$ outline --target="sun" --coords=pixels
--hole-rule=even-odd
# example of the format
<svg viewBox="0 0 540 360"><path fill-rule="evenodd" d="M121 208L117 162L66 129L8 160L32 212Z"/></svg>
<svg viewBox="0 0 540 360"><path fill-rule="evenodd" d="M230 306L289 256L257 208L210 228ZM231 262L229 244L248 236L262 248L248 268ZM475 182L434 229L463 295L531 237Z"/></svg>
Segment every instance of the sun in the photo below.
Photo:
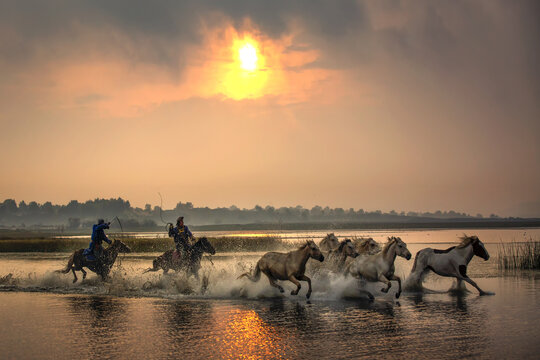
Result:
<svg viewBox="0 0 540 360"><path fill-rule="evenodd" d="M251 43L247 43L239 49L239 54L240 64L241 68L248 71L252 71L256 70L258 58L257 54L257 50Z"/></svg>

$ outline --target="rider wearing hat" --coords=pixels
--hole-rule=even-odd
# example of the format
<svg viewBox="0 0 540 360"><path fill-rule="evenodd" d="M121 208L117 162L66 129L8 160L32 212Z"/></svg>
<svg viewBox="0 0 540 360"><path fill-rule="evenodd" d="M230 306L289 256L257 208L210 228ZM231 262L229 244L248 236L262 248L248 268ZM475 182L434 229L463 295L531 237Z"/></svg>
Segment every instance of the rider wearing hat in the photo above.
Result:
<svg viewBox="0 0 540 360"><path fill-rule="evenodd" d="M183 216L177 218L176 227L174 227L170 223L168 230L169 237L174 237L174 241L177 253L179 257L183 259L191 250L190 239L192 239L193 235L189 229L188 226L184 225Z"/></svg>
<svg viewBox="0 0 540 360"><path fill-rule="evenodd" d="M90 261L95 261L100 259L103 253L102 241L104 241L111 245L112 241L105 235L104 229L109 229L110 222L106 223L103 219L98 219L98 223L93 225L92 232L91 241L88 248L84 250L83 255Z"/></svg>

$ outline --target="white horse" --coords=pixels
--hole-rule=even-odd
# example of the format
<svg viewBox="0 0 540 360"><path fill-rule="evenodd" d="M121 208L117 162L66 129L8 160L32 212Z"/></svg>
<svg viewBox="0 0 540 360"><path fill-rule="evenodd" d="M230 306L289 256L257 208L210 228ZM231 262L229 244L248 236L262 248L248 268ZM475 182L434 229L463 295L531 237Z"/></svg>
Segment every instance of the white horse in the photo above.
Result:
<svg viewBox="0 0 540 360"><path fill-rule="evenodd" d="M334 233L328 233L321 241L319 244L319 247L321 251L329 251L339 247L340 243L337 237L336 237Z"/></svg>
<svg viewBox="0 0 540 360"><path fill-rule="evenodd" d="M491 257L477 236L468 236L464 235L460 244L444 250L426 248L419 251L416 255L412 271L406 282L416 288L421 288L425 276L430 270L441 276L448 277L453 277L457 279L457 289L461 288L464 280L477 289L481 295L495 295L492 293L483 291L467 274L467 266L475 254L486 261Z"/></svg>
<svg viewBox="0 0 540 360"><path fill-rule="evenodd" d="M328 267L333 270L337 272L342 273L345 267L346 261L348 257L355 258L359 255L350 239L344 239L340 244L338 248L331 250L328 254L327 259Z"/></svg>
<svg viewBox="0 0 540 360"><path fill-rule="evenodd" d="M391 280L398 281L398 290L395 297L399 298L401 291L401 279L394 274L395 270L394 262L397 255L409 260L411 258L411 254L407 248L406 244L398 237L388 237L388 241L384 246L381 252L373 255L365 256L360 256L353 261L347 268L347 273L357 278L361 278L373 282L384 282L388 286L380 290L386 294L391 286ZM365 290L371 300L373 295Z"/></svg>

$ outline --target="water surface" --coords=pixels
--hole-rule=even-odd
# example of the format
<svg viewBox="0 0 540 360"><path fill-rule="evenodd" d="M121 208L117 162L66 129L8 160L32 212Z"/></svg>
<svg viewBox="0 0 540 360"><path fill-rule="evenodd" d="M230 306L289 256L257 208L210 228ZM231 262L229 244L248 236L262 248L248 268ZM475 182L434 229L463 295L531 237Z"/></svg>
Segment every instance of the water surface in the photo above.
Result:
<svg viewBox="0 0 540 360"><path fill-rule="evenodd" d="M359 293L357 281L324 271L320 263L308 264L308 274L313 278L313 293L311 301L305 299L306 285L297 297L289 294L293 284L282 282L287 292L283 295L269 285L264 276L257 284L235 278L250 269L265 251L224 253L203 259L201 275L205 282L179 274L142 273L157 253L139 253L122 255L112 271L110 282L103 282L90 272L88 279L72 284L72 274L59 274L52 271L64 267L69 253L0 253L0 345L3 359L40 358L204 358L350 358L373 357L398 358L536 358L540 348L540 272L503 273L496 268L497 242L515 240L518 235L527 236L528 230L467 231L480 235L492 257L488 262L474 257L467 272L483 289L495 292L495 296L479 297L475 289L465 293L448 293L452 280L430 275L425 288L440 292L404 293L399 300L395 299L395 283L388 294L380 293L381 284L367 284L377 299L371 304ZM459 230L401 232L412 254L426 246L445 248L445 242L456 242ZM414 263L398 257L395 272L405 279ZM436 239L429 245L412 239L424 240ZM378 240L387 234L380 233Z"/></svg>

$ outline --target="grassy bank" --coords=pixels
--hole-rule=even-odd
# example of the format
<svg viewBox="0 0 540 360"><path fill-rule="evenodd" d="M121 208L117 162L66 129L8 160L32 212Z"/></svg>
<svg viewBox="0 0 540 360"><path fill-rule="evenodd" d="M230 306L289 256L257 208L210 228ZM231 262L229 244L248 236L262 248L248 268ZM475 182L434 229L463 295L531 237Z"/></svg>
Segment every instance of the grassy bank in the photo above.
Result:
<svg viewBox="0 0 540 360"><path fill-rule="evenodd" d="M524 242L515 242L504 244L500 244L498 250L498 268L506 270L525 270L540 269L540 241L531 239L530 241Z"/></svg>
<svg viewBox="0 0 540 360"><path fill-rule="evenodd" d="M88 247L89 239L70 239L48 238L23 238L21 239L6 239L0 240L0 252L71 252L75 250ZM293 248L294 245L278 237L255 237L251 238L247 237L219 237L217 238L209 238L209 240L215 248L216 252L255 251L279 251ZM133 252L160 252L165 251L174 247L173 239L167 238L147 238L117 237L129 246Z"/></svg>

